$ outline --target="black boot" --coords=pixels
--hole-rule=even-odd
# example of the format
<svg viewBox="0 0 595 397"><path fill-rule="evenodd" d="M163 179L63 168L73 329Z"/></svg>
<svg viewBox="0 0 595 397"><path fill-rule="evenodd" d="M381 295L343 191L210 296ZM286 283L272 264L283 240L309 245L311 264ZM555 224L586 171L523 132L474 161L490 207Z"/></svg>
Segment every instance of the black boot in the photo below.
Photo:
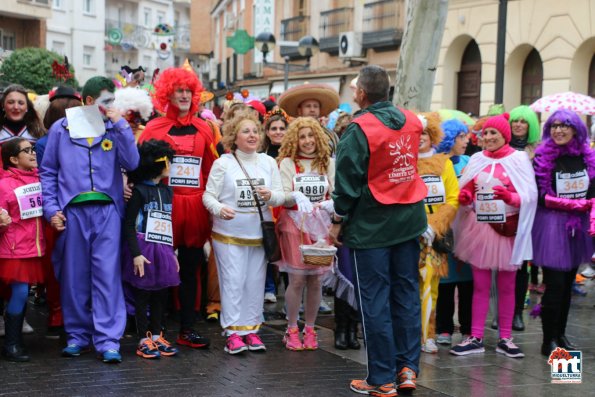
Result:
<svg viewBox="0 0 595 397"><path fill-rule="evenodd" d="M552 351L559 347L558 342L557 344L556 340L553 339L548 342L545 341L542 343L541 350L542 355L549 357Z"/></svg>
<svg viewBox="0 0 595 397"><path fill-rule="evenodd" d="M567 350L576 350L579 348L571 342L565 335L561 335L558 339L558 345L563 348Z"/></svg>
<svg viewBox="0 0 595 397"><path fill-rule="evenodd" d="M6 312L5 321L5 342L2 351L2 355L6 360L16 362L26 362L30 360L29 356L25 354L21 340L22 336L22 325L24 317L24 312L15 316Z"/></svg>
<svg viewBox="0 0 595 397"><path fill-rule="evenodd" d="M358 350L362 347L361 346L357 338L357 322L352 320L351 319L348 329L348 334L347 339L349 349Z"/></svg>
<svg viewBox="0 0 595 397"><path fill-rule="evenodd" d="M512 327L513 330L518 331L524 331L525 327L525 325L523 319L522 314L515 314L513 318Z"/></svg>
<svg viewBox="0 0 595 397"><path fill-rule="evenodd" d="M529 275L527 269L527 264L526 260L523 264L522 268L517 271L515 282L515 308L513 320L512 325L512 329L516 331L524 331L525 327L523 320L522 314L524 309L525 299L528 286Z"/></svg>
<svg viewBox="0 0 595 397"><path fill-rule="evenodd" d="M348 345L347 332L347 324L342 320L335 318L336 322L335 329L335 348L340 350L344 350L348 349L349 343Z"/></svg>

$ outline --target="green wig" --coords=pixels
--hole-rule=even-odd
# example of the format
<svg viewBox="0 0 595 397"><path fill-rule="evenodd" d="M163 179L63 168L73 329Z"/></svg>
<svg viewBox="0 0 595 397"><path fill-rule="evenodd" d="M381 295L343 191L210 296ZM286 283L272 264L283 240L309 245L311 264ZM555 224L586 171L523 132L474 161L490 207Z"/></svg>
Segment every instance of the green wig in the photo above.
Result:
<svg viewBox="0 0 595 397"><path fill-rule="evenodd" d="M528 123L528 130L527 143L532 144L538 142L540 139L540 127L538 119L536 114L530 107L525 105L520 106L516 107L510 111L510 123L512 126L512 122L522 119Z"/></svg>
<svg viewBox="0 0 595 397"><path fill-rule="evenodd" d="M109 79L105 77L101 76L96 76L89 79L85 84L82 90L83 103L88 95L95 99L100 96L101 91L106 90L112 93L116 92L115 91L115 84Z"/></svg>

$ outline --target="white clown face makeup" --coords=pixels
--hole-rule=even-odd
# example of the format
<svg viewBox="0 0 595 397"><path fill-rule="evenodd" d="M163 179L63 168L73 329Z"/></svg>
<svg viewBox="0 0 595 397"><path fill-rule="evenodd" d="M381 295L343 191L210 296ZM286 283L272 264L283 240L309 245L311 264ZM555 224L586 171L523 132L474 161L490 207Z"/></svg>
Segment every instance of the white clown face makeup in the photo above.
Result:
<svg viewBox="0 0 595 397"><path fill-rule="evenodd" d="M99 109L104 116L106 119L105 114L107 109L111 108L114 102L115 98L115 97L114 93L110 92L107 90L102 90L98 99L97 97L94 103L98 105Z"/></svg>

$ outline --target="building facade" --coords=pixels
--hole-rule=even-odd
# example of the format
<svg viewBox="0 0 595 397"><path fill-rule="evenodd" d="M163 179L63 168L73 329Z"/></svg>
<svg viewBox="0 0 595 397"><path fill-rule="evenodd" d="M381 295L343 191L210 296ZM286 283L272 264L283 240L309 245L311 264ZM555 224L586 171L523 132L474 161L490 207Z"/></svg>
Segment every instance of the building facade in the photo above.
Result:
<svg viewBox="0 0 595 397"><path fill-rule="evenodd" d="M46 22L51 16L51 0L3 0L0 9L0 48L3 52L25 47L45 47L46 35Z"/></svg>
<svg viewBox="0 0 595 397"><path fill-rule="evenodd" d="M595 97L595 0L575 0L563 2L555 0L520 0L507 3L504 83L504 103L506 110L521 104L529 104L543 96L559 92L572 91ZM490 105L494 103L495 91L498 8L499 0L450 0L446 26L441 46L432 101L432 109L455 108L477 115L485 114Z"/></svg>
<svg viewBox="0 0 595 397"><path fill-rule="evenodd" d="M320 53L311 58L309 71L289 72L289 87L306 81L329 83L337 89L343 101L348 102L352 99L348 84L363 64L378 64L395 73L405 22L408 0L220 0L211 2L211 32L212 51L208 78L211 89L218 90L247 88L262 97L283 92L284 73L261 63L262 55L255 49L241 56L226 46L226 39L242 28L254 37L263 30L259 20L268 16L272 19L271 32L276 37L277 45L267 57L268 62L283 63L286 58L292 63L306 63L293 44L305 35L313 35L320 43ZM504 104L507 110L522 103L527 104L544 95L570 90L595 96L595 14L595 0L575 0L564 2L553 0L516 0L507 2L504 89ZM478 115L484 114L494 102L498 11L499 0L450 0L437 68L431 109L456 108Z"/></svg>
<svg viewBox="0 0 595 397"><path fill-rule="evenodd" d="M75 71L75 77L82 86L90 77L98 75L105 75L106 71L105 66L106 59L104 45L105 0L52 0L52 14L47 23L47 31L46 48L68 58Z"/></svg>

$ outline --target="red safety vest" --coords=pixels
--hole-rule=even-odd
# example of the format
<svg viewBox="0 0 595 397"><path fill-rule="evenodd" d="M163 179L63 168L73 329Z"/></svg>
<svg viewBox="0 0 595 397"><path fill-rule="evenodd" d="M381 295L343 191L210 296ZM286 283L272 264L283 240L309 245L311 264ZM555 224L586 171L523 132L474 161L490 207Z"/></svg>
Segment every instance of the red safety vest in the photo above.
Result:
<svg viewBox="0 0 595 397"><path fill-rule="evenodd" d="M399 130L390 129L371 113L366 113L352 121L358 124L366 136L370 153L368 172L368 186L374 198L382 204L409 204L419 202L427 196L427 187L417 172L417 161L420 137L423 129L421 123L414 113L400 108L406 117L405 125Z"/></svg>

